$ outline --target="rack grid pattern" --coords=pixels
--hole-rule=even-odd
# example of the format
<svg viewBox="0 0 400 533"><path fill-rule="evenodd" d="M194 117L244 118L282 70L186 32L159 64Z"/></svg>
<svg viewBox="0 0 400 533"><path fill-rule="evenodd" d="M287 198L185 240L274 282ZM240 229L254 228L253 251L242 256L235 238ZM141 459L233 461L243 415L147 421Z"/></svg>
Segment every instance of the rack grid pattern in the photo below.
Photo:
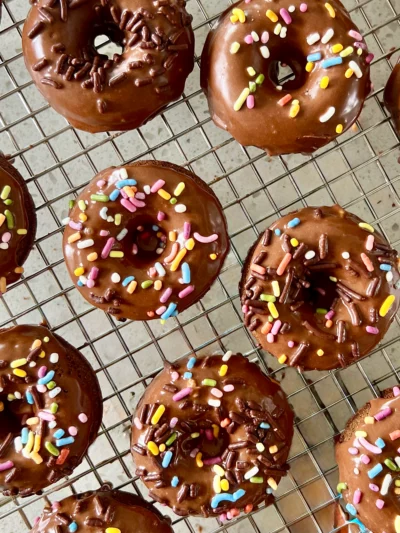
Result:
<svg viewBox="0 0 400 533"><path fill-rule="evenodd" d="M36 204L39 234L26 266L26 275L0 299L0 326L47 321L50 327L80 349L95 367L104 395L104 415L100 435L85 459L70 478L50 487L43 495L25 499L0 497L0 533L28 531L45 502L57 500L70 494L99 487L105 481L147 497L147 491L135 474L129 450L130 415L143 391L166 359L173 361L191 353L220 353L231 348L258 362L264 371L280 381L296 413L296 429L290 458L291 472L280 484L275 504L221 525L216 519L179 518L163 507L161 511L171 516L176 533L236 533L331 533L333 509L336 498L337 470L333 450L334 439L349 418L364 402L399 381L400 355L400 321L398 316L382 344L370 356L342 371L298 373L279 365L277 361L258 348L242 324L237 285L243 260L256 235L278 216L305 205L340 204L377 227L395 247L400 243L400 141L381 103L384 85L400 53L400 0L345 0L345 4L376 56L372 64L373 89L355 128L312 156L289 156L270 158L258 149L241 147L230 136L213 125L199 85L199 58L207 32L231 0L188 0L188 10L193 14L196 43L196 63L183 97L140 130L122 133L89 135L74 129L51 109L36 90L25 69L21 49L21 31L30 4L25 0L5 0L0 31L0 149L14 159L14 164L25 177ZM62 221L67 213L67 204L96 173L105 167L148 158L167 160L190 168L209 184L221 200L228 221L232 248L220 277L200 303L163 325L155 321L147 323L121 323L88 305L72 285L63 263L61 247ZM116 46L103 41L103 52Z"/></svg>

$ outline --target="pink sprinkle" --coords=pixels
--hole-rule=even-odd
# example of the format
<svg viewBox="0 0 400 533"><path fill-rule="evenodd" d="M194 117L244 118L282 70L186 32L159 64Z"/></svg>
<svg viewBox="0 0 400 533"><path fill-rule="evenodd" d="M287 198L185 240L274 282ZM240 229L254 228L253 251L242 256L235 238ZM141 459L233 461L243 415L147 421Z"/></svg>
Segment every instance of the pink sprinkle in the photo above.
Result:
<svg viewBox="0 0 400 533"><path fill-rule="evenodd" d="M100 236L107 236L109 235L109 231L105 230L100 230Z"/></svg>
<svg viewBox="0 0 400 533"><path fill-rule="evenodd" d="M133 244L132 247L132 252L135 256L138 252L138 248L137 244Z"/></svg>
<svg viewBox="0 0 400 533"><path fill-rule="evenodd" d="M308 8L307 4L303 3L300 6L300 11L304 13L305 12L306 12Z"/></svg>
<svg viewBox="0 0 400 533"><path fill-rule="evenodd" d="M10 469L14 467L14 463L11 461L7 461L3 463L0 463L0 471L5 471Z"/></svg>
<svg viewBox="0 0 400 533"><path fill-rule="evenodd" d="M78 416L79 421L82 423L86 423L88 420L88 418L86 414L84 413L80 413Z"/></svg>
<svg viewBox="0 0 400 533"><path fill-rule="evenodd" d="M227 520L227 513L222 513L219 517L220 521L222 522L226 522ZM203 462L204 464L204 461Z"/></svg>
<svg viewBox="0 0 400 533"><path fill-rule="evenodd" d="M56 501L55 501L53 502L52 502L51 506L53 510L58 510L62 507L61 506L60 502Z"/></svg>
<svg viewBox="0 0 400 533"><path fill-rule="evenodd" d="M156 314L159 316L163 314L166 310L167 308L166 306L162 306L160 307L156 310Z"/></svg>
<svg viewBox="0 0 400 533"><path fill-rule="evenodd" d="M290 341L289 340L288 345L289 348L293 348L295 344L294 341Z"/></svg>
<svg viewBox="0 0 400 533"><path fill-rule="evenodd" d="M392 441L396 440L400 438L400 430L396 430L394 431L389 434L390 438Z"/></svg>
<svg viewBox="0 0 400 533"><path fill-rule="evenodd" d="M375 420L380 421L384 419L389 416L392 412L391 408L389 407L385 407L387 408L383 409L380 411L374 416Z"/></svg>
<svg viewBox="0 0 400 533"><path fill-rule="evenodd" d="M163 221L165 219L166 215L164 212L160 211L159 211L157 215L157 220L159 221Z"/></svg>
<svg viewBox="0 0 400 533"><path fill-rule="evenodd" d="M272 335L276 335L278 334L282 324L281 320L276 320L273 324L271 332Z"/></svg>
<svg viewBox="0 0 400 533"><path fill-rule="evenodd" d="M366 56L365 60L367 64L370 64L374 58L374 54L371 53Z"/></svg>
<svg viewBox="0 0 400 533"><path fill-rule="evenodd" d="M146 197L145 193L141 192L136 192L135 194L135 198L136 198L140 200L144 200Z"/></svg>
<svg viewBox="0 0 400 533"><path fill-rule="evenodd" d="M179 401L181 400L192 393L193 389L190 387L186 387L177 393L172 397L173 401Z"/></svg>
<svg viewBox="0 0 400 533"><path fill-rule="evenodd" d="M377 499L376 502L376 506L378 509L382 509L384 507L385 503L382 499Z"/></svg>
<svg viewBox="0 0 400 533"><path fill-rule="evenodd" d="M195 287L192 285L190 285L178 293L178 297L182 299L186 297L190 294L195 290Z"/></svg>
<svg viewBox="0 0 400 533"><path fill-rule="evenodd" d="M132 213L136 211L136 208L130 201L126 199L122 199L121 201L121 205L125 207L128 211L132 212Z"/></svg>
<svg viewBox="0 0 400 533"><path fill-rule="evenodd" d="M157 273L157 270L153 267L151 267L148 272L149 276L152 277L156 277Z"/></svg>
<svg viewBox="0 0 400 533"><path fill-rule="evenodd" d="M39 378L43 378L46 375L47 371L47 367L45 366L43 366L39 368L38 372L38 376Z"/></svg>
<svg viewBox="0 0 400 533"><path fill-rule="evenodd" d="M358 489L354 492L353 499L353 504L355 504L355 505L360 503L362 498L362 492Z"/></svg>
<svg viewBox="0 0 400 533"><path fill-rule="evenodd" d="M194 448L190 453L190 457L195 458L197 454L199 451L199 449L198 448Z"/></svg>
<svg viewBox="0 0 400 533"><path fill-rule="evenodd" d="M223 393L218 389L216 388L212 388L210 392L211 392L212 395L218 398L219 398L223 397Z"/></svg>
<svg viewBox="0 0 400 533"><path fill-rule="evenodd" d="M264 45L265 44L269 41L269 33L268 31L264 31L261 36L261 41Z"/></svg>
<svg viewBox="0 0 400 533"><path fill-rule="evenodd" d="M172 290L171 288L167 288L161 296L160 298L160 302L162 303L166 303L171 295L172 294Z"/></svg>
<svg viewBox="0 0 400 533"><path fill-rule="evenodd" d="M251 44L254 42L253 37L249 34L250 35L246 35L244 39L245 43L250 45Z"/></svg>
<svg viewBox="0 0 400 533"><path fill-rule="evenodd" d="M254 94L253 96L252 94L248 96L246 102L248 110L249 109L253 109L255 107L255 103Z"/></svg>
<svg viewBox="0 0 400 533"><path fill-rule="evenodd" d="M94 280L96 279L99 273L99 269L96 267L92 267L88 276L89 279Z"/></svg>
<svg viewBox="0 0 400 533"><path fill-rule="evenodd" d="M11 238L11 233L9 232L7 232L3 234L2 238L2 242L7 243L9 242Z"/></svg>
<svg viewBox="0 0 400 533"><path fill-rule="evenodd" d="M272 333L268 333L266 338L268 343L274 343L275 337Z"/></svg>
<svg viewBox="0 0 400 533"><path fill-rule="evenodd" d="M217 234L213 234L209 236L203 236L196 232L193 235L196 241L203 243L211 243L219 239Z"/></svg>
<svg viewBox="0 0 400 533"><path fill-rule="evenodd" d="M230 384L225 386L224 385L223 390L225 392L232 392L234 389L234 385Z"/></svg>
<svg viewBox="0 0 400 533"><path fill-rule="evenodd" d="M40 519L40 516L38 516L34 518L34 526L35 526L39 523Z"/></svg>
<svg viewBox="0 0 400 533"><path fill-rule="evenodd" d="M75 222L71 220L70 220L68 224L71 228L78 231L82 229L83 226L82 223Z"/></svg>
<svg viewBox="0 0 400 533"><path fill-rule="evenodd" d="M68 429L68 433L72 436L76 436L78 433L78 429L74 426L70 426Z"/></svg>
<svg viewBox="0 0 400 533"><path fill-rule="evenodd" d="M249 306L247 305L242 305L242 311L243 313L247 313L249 310Z"/></svg>
<svg viewBox="0 0 400 533"><path fill-rule="evenodd" d="M135 198L136 197L132 197L128 199L134 206L139 208L147 206L146 205L146 203L142 201Z"/></svg>
<svg viewBox="0 0 400 533"><path fill-rule="evenodd" d="M180 376L178 372L175 371L171 373L171 378L173 382L174 380L174 382L178 380Z"/></svg>
<svg viewBox="0 0 400 533"><path fill-rule="evenodd" d="M164 181L160 179L155 182L151 188L151 192L154 193L155 193L165 185L165 181Z"/></svg>
<svg viewBox="0 0 400 533"><path fill-rule="evenodd" d="M372 262L368 256L364 253L361 253L361 258L368 272L373 272L374 270L374 266Z"/></svg>
<svg viewBox="0 0 400 533"><path fill-rule="evenodd" d="M371 460L369 456L364 454L362 454L361 456L361 460L365 465L369 464Z"/></svg>
<svg viewBox="0 0 400 533"><path fill-rule="evenodd" d="M88 279L86 283L86 286L89 288L93 288L95 285L95 281L91 279Z"/></svg>
<svg viewBox="0 0 400 533"><path fill-rule="evenodd" d="M111 237L107 240L107 241L101 253L101 258L105 259L108 257L113 245L115 241L115 238Z"/></svg>
<svg viewBox="0 0 400 533"><path fill-rule="evenodd" d="M359 437L358 439L360 444L365 448L372 453L376 454L380 454L382 453L382 449L377 446L374 445L369 442L363 437Z"/></svg>
<svg viewBox="0 0 400 533"><path fill-rule="evenodd" d="M126 192L122 189L121 188L120 192L122 196L124 199L128 199L128 196Z"/></svg>
<svg viewBox="0 0 400 533"><path fill-rule="evenodd" d="M375 492L379 492L379 488L376 484L370 483L369 486L370 489Z"/></svg>
<svg viewBox="0 0 400 533"><path fill-rule="evenodd" d="M47 392L47 389L45 385L37 385L36 388L38 392L43 393Z"/></svg>
<svg viewBox="0 0 400 533"><path fill-rule="evenodd" d="M354 447L350 447L348 450L348 452L352 455L358 455L359 451L358 449Z"/></svg>
<svg viewBox="0 0 400 533"><path fill-rule="evenodd" d="M45 411L41 411L38 413L38 417L46 421L48 421L50 422L55 420L55 416L52 414Z"/></svg>
<svg viewBox="0 0 400 533"><path fill-rule="evenodd" d="M213 431L209 428L205 430L205 432L207 440L212 441L214 438Z"/></svg>
<svg viewBox="0 0 400 533"><path fill-rule="evenodd" d="M134 423L135 427L139 430L142 430L143 426L143 425L139 419L140 418L136 417L134 419Z"/></svg>
<svg viewBox="0 0 400 533"><path fill-rule="evenodd" d="M362 37L360 33L352 29L348 32L350 36L357 40L358 41L362 41Z"/></svg>
<svg viewBox="0 0 400 533"><path fill-rule="evenodd" d="M292 21L292 19L289 13L285 8L281 8L280 10L280 14L285 23L289 25Z"/></svg>
<svg viewBox="0 0 400 533"><path fill-rule="evenodd" d="M325 316L325 319L328 320L332 319L335 314L335 311L334 310L330 310Z"/></svg>
<svg viewBox="0 0 400 533"><path fill-rule="evenodd" d="M287 94L279 100L278 101L277 103L278 105L283 107L284 106L293 99L291 94Z"/></svg>
<svg viewBox="0 0 400 533"><path fill-rule="evenodd" d="M375 327L370 326L366 326L366 331L371 334L375 334L373 335L379 334L379 329Z"/></svg>
<svg viewBox="0 0 400 533"><path fill-rule="evenodd" d="M184 222L184 224L183 235L184 239L189 239L191 232L191 224L188 222Z"/></svg>
<svg viewBox="0 0 400 533"><path fill-rule="evenodd" d="M99 180L97 181L97 185L100 189L101 188L105 185L106 185L106 181L104 180Z"/></svg>
<svg viewBox="0 0 400 533"><path fill-rule="evenodd" d="M178 422L178 418L177 417L173 417L170 421L170 428L174 428Z"/></svg>
<svg viewBox="0 0 400 533"><path fill-rule="evenodd" d="M208 458L203 460L204 465L213 465L221 463L222 461L221 457L217 456L219 457L214 457Z"/></svg>
<svg viewBox="0 0 400 533"><path fill-rule="evenodd" d="M398 386L394 386L396 387L393 387L393 393L395 397L398 397L400 394L400 388Z"/></svg>
<svg viewBox="0 0 400 533"><path fill-rule="evenodd" d="M362 49L366 50L367 48L366 44L362 42L355 42L353 43L354 47L358 48L362 48Z"/></svg>

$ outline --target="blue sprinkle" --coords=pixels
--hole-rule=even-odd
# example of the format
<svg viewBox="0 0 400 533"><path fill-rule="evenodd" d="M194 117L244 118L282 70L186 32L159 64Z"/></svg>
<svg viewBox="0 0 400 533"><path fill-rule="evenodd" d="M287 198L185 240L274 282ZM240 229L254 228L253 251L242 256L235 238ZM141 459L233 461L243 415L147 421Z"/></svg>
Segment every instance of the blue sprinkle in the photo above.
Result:
<svg viewBox="0 0 400 533"><path fill-rule="evenodd" d="M60 439L64 436L65 432L63 429L58 429L53 435L54 438L56 439Z"/></svg>
<svg viewBox="0 0 400 533"><path fill-rule="evenodd" d="M175 311L177 307L177 304L173 303L170 303L166 311L161 315L161 319L164 320L165 320L171 317Z"/></svg>
<svg viewBox="0 0 400 533"><path fill-rule="evenodd" d="M385 447L385 443L383 439L382 438L378 438L375 442L375 445L380 448L383 449Z"/></svg>
<svg viewBox="0 0 400 533"><path fill-rule="evenodd" d="M28 404L33 405L34 403L33 397L31 393L32 392L26 391L26 397Z"/></svg>
<svg viewBox="0 0 400 533"><path fill-rule="evenodd" d="M355 516L357 513L357 511L354 506L350 503L349 502L346 506L346 510L352 515Z"/></svg>
<svg viewBox="0 0 400 533"><path fill-rule="evenodd" d="M191 372L185 372L183 376L184 379L191 379L193 375Z"/></svg>
<svg viewBox="0 0 400 533"><path fill-rule="evenodd" d="M213 497L211 501L211 506L213 509L217 508L220 502L224 501L235 502L243 496L245 495L246 491L242 489L238 489L234 494L224 493L218 494Z"/></svg>
<svg viewBox="0 0 400 533"><path fill-rule="evenodd" d="M29 431L28 428L24 427L21 431L21 440L22 444L27 444L28 440Z"/></svg>
<svg viewBox="0 0 400 533"><path fill-rule="evenodd" d="M129 276L127 277L123 280L122 285L125 287L132 281L136 278L133 276Z"/></svg>
<svg viewBox="0 0 400 533"><path fill-rule="evenodd" d="M189 264L185 262L186 263L183 263L181 267L182 273L182 277L184 284L189 284L191 280L191 274Z"/></svg>
<svg viewBox="0 0 400 533"><path fill-rule="evenodd" d="M160 262L156 262L154 266L158 274L158 275L162 277L166 275L166 273L165 269L161 263Z"/></svg>
<svg viewBox="0 0 400 533"><path fill-rule="evenodd" d="M179 478L176 476L174 476L171 481L171 486L176 487L178 486L179 482Z"/></svg>
<svg viewBox="0 0 400 533"><path fill-rule="evenodd" d="M192 357L188 360L187 367L189 370L193 369L197 361L196 357Z"/></svg>
<svg viewBox="0 0 400 533"><path fill-rule="evenodd" d="M373 468L368 471L368 477L371 479L375 478L378 474L382 472L383 468L382 464L378 463L380 464L375 465Z"/></svg>
<svg viewBox="0 0 400 533"><path fill-rule="evenodd" d="M159 230L159 226L155 225L153 225L152 228L153 231L157 232Z"/></svg>
<svg viewBox="0 0 400 533"><path fill-rule="evenodd" d="M275 235L280 236L281 234L281 230L277 228L274 230Z"/></svg>
<svg viewBox="0 0 400 533"><path fill-rule="evenodd" d="M287 227L289 228L293 228L299 225L300 223L300 219L296 217L288 222Z"/></svg>
<svg viewBox="0 0 400 533"><path fill-rule="evenodd" d="M121 180L116 183L116 187L119 189L121 189L125 186L132 186L137 184L137 181L133 179L124 179L126 180Z"/></svg>
<svg viewBox="0 0 400 533"><path fill-rule="evenodd" d="M179 312L178 311L174 311L171 315L171 317L175 317L178 316Z"/></svg>
<svg viewBox="0 0 400 533"><path fill-rule="evenodd" d="M85 286L84 285L82 281L80 280L78 280L77 285L81 287Z"/></svg>
<svg viewBox="0 0 400 533"><path fill-rule="evenodd" d="M355 518L348 522L349 524L353 524L353 523L357 525L360 529L360 533L367 533L367 529L364 525L358 518Z"/></svg>
<svg viewBox="0 0 400 533"><path fill-rule="evenodd" d="M307 56L307 60L308 62L312 62L319 61L321 58L322 57L320 52L316 52L316 53L311 54Z"/></svg>
<svg viewBox="0 0 400 533"><path fill-rule="evenodd" d="M75 533L78 529L78 524L75 522L71 522L68 527L68 529L71 533Z"/></svg>
<svg viewBox="0 0 400 533"><path fill-rule="evenodd" d="M45 385L49 383L53 378L55 374L55 370L51 370L42 378L38 380L38 384L41 385Z"/></svg>
<svg viewBox="0 0 400 533"><path fill-rule="evenodd" d="M260 428L265 429L269 429L270 427L270 425L269 424L265 422L261 422L260 424Z"/></svg>
<svg viewBox="0 0 400 533"><path fill-rule="evenodd" d="M343 60L342 57L338 56L337 57L333 57L328 59L323 60L321 64L322 68L329 68L337 65L342 64Z"/></svg>
<svg viewBox="0 0 400 533"><path fill-rule="evenodd" d="M387 264L381 264L380 267L381 270L384 271L391 271L391 265Z"/></svg>
<svg viewBox="0 0 400 533"><path fill-rule="evenodd" d="M116 201L120 194L120 191L117 189L115 189L110 193L109 198L112 201Z"/></svg>
<svg viewBox="0 0 400 533"><path fill-rule="evenodd" d="M270 495L270 494L274 493L273 492L272 488L267 488L266 491L266 493Z"/></svg>
<svg viewBox="0 0 400 533"><path fill-rule="evenodd" d="M164 456L162 462L162 466L163 468L167 468L169 465L172 459L173 454L172 451L167 451Z"/></svg>
<svg viewBox="0 0 400 533"><path fill-rule="evenodd" d="M56 446L59 447L71 444L75 441L74 437L70 436L70 437L63 438L58 440L56 440Z"/></svg>

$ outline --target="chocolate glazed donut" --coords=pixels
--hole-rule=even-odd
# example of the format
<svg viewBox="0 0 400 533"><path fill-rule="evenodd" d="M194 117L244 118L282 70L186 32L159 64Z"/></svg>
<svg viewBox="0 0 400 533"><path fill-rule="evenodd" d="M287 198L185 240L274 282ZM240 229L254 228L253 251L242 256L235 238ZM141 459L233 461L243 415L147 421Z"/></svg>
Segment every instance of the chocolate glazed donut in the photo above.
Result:
<svg viewBox="0 0 400 533"><path fill-rule="evenodd" d="M211 114L216 125L229 131L240 144L256 146L265 150L271 155L290 153L310 153L332 141L336 136L349 128L357 118L370 91L369 64L373 57L367 51L365 42L340 1L332 0L329 4L319 0L311 0L305 3L300 0L279 0L272 2L253 0L249 4L243 0L226 10L208 37L202 54L201 69L201 85L207 97ZM277 67L281 62L291 67L295 78L283 84L277 78Z"/></svg>
<svg viewBox="0 0 400 533"><path fill-rule="evenodd" d="M75 127L92 133L113 130L130 130L142 125L182 94L185 82L194 65L194 37L191 25L192 17L185 11L185 0L35 0L24 26L23 37L23 49L26 66L40 92L53 108L62 115ZM114 54L112 59L97 52L94 46L95 37L105 35L123 48L122 54Z"/></svg>
<svg viewBox="0 0 400 533"><path fill-rule="evenodd" d="M400 135L400 59L399 59L390 76L385 88L384 93L384 103L391 115L396 129Z"/></svg>

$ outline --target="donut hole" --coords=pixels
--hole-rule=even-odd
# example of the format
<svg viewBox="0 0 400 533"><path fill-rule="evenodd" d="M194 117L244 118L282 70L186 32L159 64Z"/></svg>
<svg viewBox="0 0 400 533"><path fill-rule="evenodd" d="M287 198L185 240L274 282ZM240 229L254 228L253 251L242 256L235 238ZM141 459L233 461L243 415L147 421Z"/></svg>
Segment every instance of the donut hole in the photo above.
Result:
<svg viewBox="0 0 400 533"><path fill-rule="evenodd" d="M125 257L132 257L135 263L139 262L141 267L144 268L149 265L153 266L156 261L160 261L160 257L164 252L167 241L167 237L164 231L160 226L158 221L154 221L149 217L141 217L132 220L127 228L129 233L122 241Z"/></svg>
<svg viewBox="0 0 400 533"><path fill-rule="evenodd" d="M285 90L294 90L303 86L306 80L307 73L305 70L305 66L306 62L303 56L298 52L293 51L290 57L285 57L285 54L279 54L279 58L273 59L270 61L268 73L269 78L276 86L280 86Z"/></svg>
<svg viewBox="0 0 400 533"><path fill-rule="evenodd" d="M122 54L124 49L123 41L124 39L124 32L119 29L117 25L108 25L110 26L99 28L96 33L97 34L94 40L94 48L101 54L108 57L108 58L113 60L114 54Z"/></svg>
<svg viewBox="0 0 400 533"><path fill-rule="evenodd" d="M194 451L202 453L202 460L220 457L227 448L230 443L229 434L221 427L217 437L214 436L213 428L211 427L201 429L196 433L200 434L193 439L193 433L187 436L184 440L182 446L183 451L187 454L193 454Z"/></svg>
<svg viewBox="0 0 400 533"><path fill-rule="evenodd" d="M328 278L332 275L327 271L322 272L315 272L308 276L306 280L310 283L310 287L303 289L303 294L298 296L298 300L303 299L308 305L312 314L318 321L325 320L324 316L331 308L334 301L338 296L336 290L336 283Z"/></svg>
<svg viewBox="0 0 400 533"><path fill-rule="evenodd" d="M4 406L4 410L0 414L0 440L5 438L10 432L14 435L20 434L22 428L25 424L27 419L31 416L33 416L33 412L27 403L16 400L11 402L5 397L0 397L0 402L2 402Z"/></svg>

